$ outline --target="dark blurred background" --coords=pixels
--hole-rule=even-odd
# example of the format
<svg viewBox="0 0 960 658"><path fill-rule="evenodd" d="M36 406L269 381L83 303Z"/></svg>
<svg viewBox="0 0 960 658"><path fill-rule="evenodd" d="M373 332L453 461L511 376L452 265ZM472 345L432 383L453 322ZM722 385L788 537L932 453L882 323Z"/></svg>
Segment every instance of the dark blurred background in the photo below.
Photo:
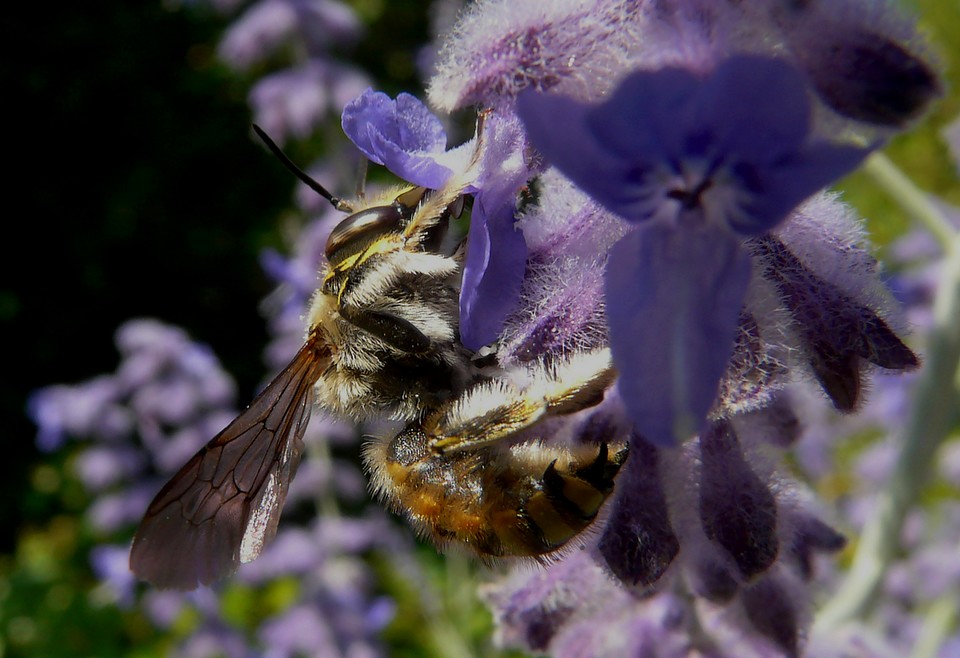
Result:
<svg viewBox="0 0 960 658"><path fill-rule="evenodd" d="M25 3L15 19L4 19L5 43L11 50L4 63L7 215L0 309L6 355L1 397L7 428L0 477L4 505L0 506L0 554L12 550L17 527L48 515L43 499L30 496L30 467L39 457L34 444L35 428L23 411L31 390L56 382L73 383L114 369L118 360L112 333L124 319L145 314L184 326L196 338L212 345L243 391L252 390L263 371L259 352L267 336L256 306L270 285L258 267L258 249L276 241L274 216L289 200L291 177L251 139L244 85L217 63L214 49L221 25L217 16L167 10L154 0L62 4L55 8L42 3Z"/></svg>
<svg viewBox="0 0 960 658"><path fill-rule="evenodd" d="M3 189L7 196L0 312L4 350L0 402L6 426L0 469L0 656L7 658L26 648L29 655L157 655L156 632L141 615L123 616L117 607L100 599L87 555L96 541L78 522L91 497L68 473L71 448L44 455L35 445L37 429L25 411L32 392L50 384L78 383L115 370L119 361L113 333L124 320L146 315L183 328L196 340L208 344L237 383L237 404L245 404L262 381L267 330L258 305L276 285L261 270L260 255L266 247L288 252L280 229L290 217L295 180L253 136L247 96L253 82L286 61L269 61L241 74L219 61L216 48L236 11L217 14L209 3L164 4L163 0L105 0L95 3L23 3L0 21L0 41L4 50L0 73L5 122ZM429 36L428 1L350 2L365 30L359 43L338 45L331 56L367 72L379 87L390 94L422 87L415 57ZM296 162L310 163L325 146L315 141L283 145ZM332 131L339 132L339 114L328 118ZM14 625L30 623L17 642Z"/></svg>
<svg viewBox="0 0 960 658"><path fill-rule="evenodd" d="M257 305L272 286L260 268L258 255L265 246L281 247L278 217L290 204L294 179L253 137L246 97L254 71L245 79L218 62L215 48L228 19L200 6L166 7L158 0L105 0L96 3L22 4L0 27L6 54L2 68L6 123L5 186L8 202L0 311L6 355L0 400L8 427L0 478L0 555L13 549L17 527L49 517L49 499L30 494L31 466L41 458L34 444L35 428L24 412L30 392L46 384L78 382L114 369L118 360L112 333L123 320L148 315L185 328L195 339L209 344L238 383L239 397L246 400L264 374L261 352L268 336ZM367 8L376 13L361 44L343 57L368 71L384 70L382 88L391 93L419 87L414 59L417 48L427 40L426 3L398 2Z"/></svg>

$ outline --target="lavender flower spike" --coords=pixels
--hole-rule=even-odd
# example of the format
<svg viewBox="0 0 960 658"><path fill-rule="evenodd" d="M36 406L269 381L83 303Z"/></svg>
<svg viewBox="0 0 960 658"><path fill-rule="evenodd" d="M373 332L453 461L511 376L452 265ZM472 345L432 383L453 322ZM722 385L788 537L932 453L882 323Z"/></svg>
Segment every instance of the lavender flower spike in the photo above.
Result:
<svg viewBox="0 0 960 658"><path fill-rule="evenodd" d="M572 99L526 91L518 99L518 111L531 141L552 164L597 201L635 227L612 248L606 273L606 296L611 345L626 407L641 435L655 443L669 446L698 432L714 399L732 350L739 313L750 278L750 258L741 244L743 238L772 231L805 198L855 168L872 149L810 141L809 94L802 75L782 59L746 55L731 57L703 78L679 67L629 74L606 102L593 106Z"/></svg>

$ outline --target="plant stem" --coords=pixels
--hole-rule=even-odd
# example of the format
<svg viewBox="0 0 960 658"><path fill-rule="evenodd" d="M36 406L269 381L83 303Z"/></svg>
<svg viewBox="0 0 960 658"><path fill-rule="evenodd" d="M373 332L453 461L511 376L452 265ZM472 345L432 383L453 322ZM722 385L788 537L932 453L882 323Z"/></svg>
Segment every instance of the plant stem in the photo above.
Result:
<svg viewBox="0 0 960 658"><path fill-rule="evenodd" d="M876 600L885 572L900 548L900 534L903 520L927 482L936 450L948 435L960 404L956 386L960 358L960 236L946 221L928 201L918 202L924 196L885 158L876 166L898 184L887 187L909 210L944 242L945 253L939 285L934 304L934 325L929 335L924 364L916 385L911 412L903 431L899 457L887 487L880 493L876 511L866 524L850 570L837 593L819 614L814 629L814 633L827 633L852 620L865 617Z"/></svg>
<svg viewBox="0 0 960 658"><path fill-rule="evenodd" d="M872 177L879 187L896 199L900 206L932 234L944 248L948 247L957 234L955 229L948 221L932 201L930 195L919 188L883 153L875 152L865 162L863 170Z"/></svg>
<svg viewBox="0 0 960 658"><path fill-rule="evenodd" d="M933 603L927 612L916 644L910 654L910 658L937 658L940 649L944 641L950 633L960 614L960 591L954 589Z"/></svg>

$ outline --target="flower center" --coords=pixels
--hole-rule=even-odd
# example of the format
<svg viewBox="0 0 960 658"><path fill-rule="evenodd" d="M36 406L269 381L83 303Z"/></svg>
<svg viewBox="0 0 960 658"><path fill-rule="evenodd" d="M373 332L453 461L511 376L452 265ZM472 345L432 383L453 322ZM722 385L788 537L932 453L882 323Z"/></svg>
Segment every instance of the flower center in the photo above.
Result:
<svg viewBox="0 0 960 658"><path fill-rule="evenodd" d="M676 187L670 190L666 193L667 198L673 199L679 201L683 210L687 211L697 209L701 204L701 197L704 192L712 186L712 180L706 177L691 189L680 187Z"/></svg>

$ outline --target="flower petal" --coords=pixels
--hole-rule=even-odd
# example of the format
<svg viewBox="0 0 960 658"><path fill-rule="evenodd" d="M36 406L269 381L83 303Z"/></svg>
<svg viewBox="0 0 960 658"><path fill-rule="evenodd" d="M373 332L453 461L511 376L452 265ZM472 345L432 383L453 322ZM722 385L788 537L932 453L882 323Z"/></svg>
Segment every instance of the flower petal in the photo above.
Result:
<svg viewBox="0 0 960 658"><path fill-rule="evenodd" d="M654 214L661 204L665 192L652 183L650 168L622 158L600 142L587 120L592 107L569 98L526 91L519 96L517 110L531 141L549 162L589 195L614 213L631 220L645 219Z"/></svg>
<svg viewBox="0 0 960 658"><path fill-rule="evenodd" d="M498 112L487 119L483 134L484 145L480 174L472 187L477 190L471 218L460 298L460 325L461 343L468 348L476 350L497 340L507 316L516 308L525 272L527 249L523 234L515 225L515 210L518 191L527 183L530 173L525 153L528 149L520 123L515 116Z"/></svg>
<svg viewBox="0 0 960 658"><path fill-rule="evenodd" d="M684 155L692 126L699 130L699 118L695 115L697 94L702 82L688 70L677 68L667 68L654 71L637 71L624 79L607 102L592 108L587 119L592 132L603 147L629 161L640 159L648 161L665 160Z"/></svg>
<svg viewBox="0 0 960 658"><path fill-rule="evenodd" d="M804 78L796 69L784 60L758 56L736 56L727 60L704 80L696 95L697 115L692 117L692 126L709 126L718 153L730 160L743 160L757 164L775 161L796 151L806 139L809 129L809 102Z"/></svg>
<svg viewBox="0 0 960 658"><path fill-rule="evenodd" d="M731 424L725 420L712 422L700 435L701 472L699 496L699 514L702 527L706 536L729 556L744 579L751 579L770 568L779 555L778 516L777 500L769 485L754 472Z"/></svg>
<svg viewBox="0 0 960 658"><path fill-rule="evenodd" d="M444 156L446 145L446 135L440 121L416 98L408 94L401 94L393 101L385 94L368 89L344 108L341 121L344 132L370 160L383 165L393 173L411 183L433 189L439 188L451 174L451 170L437 161Z"/></svg>
<svg viewBox="0 0 960 658"><path fill-rule="evenodd" d="M756 235L772 230L808 197L857 168L864 159L875 147L836 146L821 142L812 145L777 162L759 166L741 163L730 168L731 176L738 181L730 186L738 191L735 202L726 206L727 213L726 220L729 226L742 235Z"/></svg>
<svg viewBox="0 0 960 658"><path fill-rule="evenodd" d="M615 365L620 374L619 390L638 432L647 440L659 445L673 445L697 433L716 396L719 382L728 364L736 333L738 318L751 273L750 259L733 234L721 228L705 226L681 230L657 222L631 232L613 247L606 274L606 295L611 344Z"/></svg>
<svg viewBox="0 0 960 658"><path fill-rule="evenodd" d="M516 307L524 274L527 251L522 232L514 226L513 203L498 203L482 191L478 195L473 209L468 237L468 248L464 268L460 306L460 339L465 347L476 350L497 340L506 317ZM496 205L492 208L487 208L491 200Z"/></svg>
<svg viewBox="0 0 960 658"><path fill-rule="evenodd" d="M638 71L625 78L609 100L590 111L588 122L604 147L629 160L656 158L670 160L699 157L733 159L741 158L753 162L768 162L795 151L806 137L809 127L809 107L804 79L799 72L783 60L757 56L736 56L725 61L702 80L686 69L668 68L655 71Z"/></svg>
<svg viewBox="0 0 960 658"><path fill-rule="evenodd" d="M791 50L823 101L839 114L856 120L885 126L900 127L917 118L928 108L931 102L944 92L935 70L922 58L908 49L909 40L893 39L868 25L843 25L830 20L818 20L806 28L789 35Z"/></svg>
<svg viewBox="0 0 960 658"><path fill-rule="evenodd" d="M658 449L640 437L632 437L628 465L617 479L615 502L597 548L610 570L625 584L647 587L656 583L673 563L680 549L680 543L670 522L667 498L661 479Z"/></svg>

